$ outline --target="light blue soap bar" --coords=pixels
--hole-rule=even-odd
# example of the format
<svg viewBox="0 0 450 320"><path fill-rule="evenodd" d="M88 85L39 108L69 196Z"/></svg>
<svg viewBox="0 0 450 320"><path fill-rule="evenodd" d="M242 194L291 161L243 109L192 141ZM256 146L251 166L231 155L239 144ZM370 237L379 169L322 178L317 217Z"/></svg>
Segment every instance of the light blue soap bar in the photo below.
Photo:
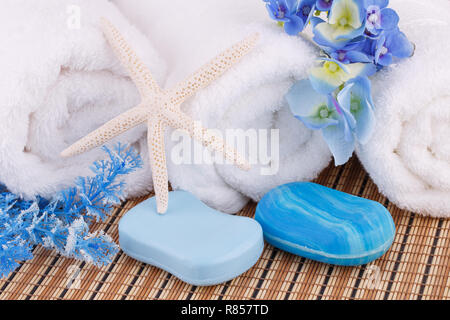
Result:
<svg viewBox="0 0 450 320"><path fill-rule="evenodd" d="M395 228L393 220L389 212L380 203L351 195L313 183L292 183L275 188L263 197L257 206L255 219L261 224L266 241L278 248L310 259L337 265L358 265L365 264L378 258L384 254L392 244L395 234Z"/></svg>
<svg viewBox="0 0 450 320"><path fill-rule="evenodd" d="M208 207L190 193L183 191L169 192L169 208L165 215L161 215L156 212L155 198L150 198L132 209L122 218L119 224L119 238L121 249L128 255L138 260L161 268L190 284L199 286L214 285L230 280L245 272L255 264L261 255L264 244L262 230L259 224L253 219L225 214L214 210Z"/></svg>

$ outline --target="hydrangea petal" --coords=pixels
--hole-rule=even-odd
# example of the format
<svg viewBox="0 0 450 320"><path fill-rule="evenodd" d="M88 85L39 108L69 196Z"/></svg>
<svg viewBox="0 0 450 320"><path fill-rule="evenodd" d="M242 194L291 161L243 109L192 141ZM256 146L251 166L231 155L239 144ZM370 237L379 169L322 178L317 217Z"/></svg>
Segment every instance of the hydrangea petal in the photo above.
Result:
<svg viewBox="0 0 450 320"><path fill-rule="evenodd" d="M317 130L325 128L331 125L336 125L338 122L338 120L331 118L322 118L315 116L306 117L294 116L299 120L308 128L313 130Z"/></svg>
<svg viewBox="0 0 450 320"><path fill-rule="evenodd" d="M328 22L318 23L316 19L314 22L315 26L313 30L314 36L314 40L320 45L336 49L341 49L348 43L357 37L363 34L365 29L365 25L363 25L363 11L360 2L352 0L335 0L333 3Z"/></svg>
<svg viewBox="0 0 450 320"><path fill-rule="evenodd" d="M330 13L329 20L329 24L338 24L342 17L346 17L349 25L355 29L360 28L363 22L363 12L362 8L361 1L357 0L334 0Z"/></svg>
<svg viewBox="0 0 450 320"><path fill-rule="evenodd" d="M389 66L393 61L393 57L391 53L388 53L379 57L377 63L381 65L382 66Z"/></svg>
<svg viewBox="0 0 450 320"><path fill-rule="evenodd" d="M345 163L349 160L353 153L355 146L353 140L347 141L345 137L345 120L341 119L337 125L328 126L322 130L322 134L330 149L334 157L336 165L341 165Z"/></svg>
<svg viewBox="0 0 450 320"><path fill-rule="evenodd" d="M347 0L335 0L332 5L329 16L329 23L332 24L336 24L338 23L340 18L346 14L346 8L345 1Z"/></svg>
<svg viewBox="0 0 450 320"><path fill-rule="evenodd" d="M302 20L305 26L308 24L314 13L316 0L302 0L299 5L298 7L297 14Z"/></svg>
<svg viewBox="0 0 450 320"><path fill-rule="evenodd" d="M318 67L312 69L309 75L309 79L314 89L318 92L324 94L328 94L332 92L338 88L338 87L344 83L341 73L343 74L346 72L336 73L331 75L322 67Z"/></svg>
<svg viewBox="0 0 450 320"><path fill-rule="evenodd" d="M348 27L346 28L341 27L336 29L335 36L336 41L346 40L348 42L354 39L363 34L364 30L365 30L365 26L364 25L356 29Z"/></svg>
<svg viewBox="0 0 450 320"><path fill-rule="evenodd" d="M295 15L290 17L289 16L289 21L284 23L284 28L287 34L292 35L296 35L304 29L304 25L303 20L299 17Z"/></svg>
<svg viewBox="0 0 450 320"><path fill-rule="evenodd" d="M387 37L385 46L389 48L390 53L394 56L398 58L405 58L413 56L414 51L414 45L411 43L403 32L398 31L394 32Z"/></svg>
<svg viewBox="0 0 450 320"><path fill-rule="evenodd" d="M289 91L285 96L285 98L289 105L291 110L294 115L303 117L313 115L315 106L320 105L327 104L327 97L315 91L312 86L309 80L305 79L300 81L299 81L291 87Z"/></svg>
<svg viewBox="0 0 450 320"><path fill-rule="evenodd" d="M289 12L295 12L297 8L298 0L285 0L287 8L288 8Z"/></svg>
<svg viewBox="0 0 450 320"><path fill-rule="evenodd" d="M399 20L400 20L398 14L392 9L388 8L384 8L381 12L381 28L385 30L391 30L397 27Z"/></svg>
<svg viewBox="0 0 450 320"><path fill-rule="evenodd" d="M355 51L349 51L345 54L348 60L353 63L358 63L356 62L364 63L368 63L372 62L372 59L371 59L365 54L363 52L354 50Z"/></svg>
<svg viewBox="0 0 450 320"><path fill-rule="evenodd" d="M314 37L314 41L320 45L332 48L339 49L343 48L350 40L344 39L336 40L334 36L335 28L331 25L325 22L319 23L313 28Z"/></svg>
<svg viewBox="0 0 450 320"><path fill-rule="evenodd" d="M370 139L374 131L375 125L375 115L373 109L370 105L369 100L365 100L361 102L363 103L363 108L356 114L354 114L357 124L355 132L359 143L365 145Z"/></svg>
<svg viewBox="0 0 450 320"><path fill-rule="evenodd" d="M329 105L327 97L316 92L313 88L308 80L302 80L293 85L285 97L294 116L305 124L309 128L314 130L321 129L330 125L335 125L339 122L335 119L336 113L327 105Z"/></svg>
<svg viewBox="0 0 450 320"><path fill-rule="evenodd" d="M375 65L372 63L353 63L346 66L350 69L350 73L352 79L359 76L363 77L364 76L370 76L376 73L377 70Z"/></svg>
<svg viewBox="0 0 450 320"><path fill-rule="evenodd" d="M353 86L353 84L349 84L344 87L339 93L337 97L337 103L339 103L340 108L348 126L348 129L352 130L357 127L356 126L356 121L350 111L351 97L351 90ZM346 131L346 135L348 141L348 137L350 132L349 133L347 129Z"/></svg>
<svg viewBox="0 0 450 320"><path fill-rule="evenodd" d="M350 71L347 64L345 64L337 60L328 58L321 58L318 60L323 61L327 61L332 62L336 64L346 73L350 73Z"/></svg>
<svg viewBox="0 0 450 320"><path fill-rule="evenodd" d="M377 6L381 9L387 7L389 3L389 0L365 0L364 3L364 7L368 8L367 7L372 5Z"/></svg>
<svg viewBox="0 0 450 320"><path fill-rule="evenodd" d="M286 17L282 18L277 17L275 14L277 11L277 9L272 7L270 4L267 4L266 7L267 10L271 19L282 22L287 22L290 20Z"/></svg>
<svg viewBox="0 0 450 320"><path fill-rule="evenodd" d="M322 19L318 17L314 16L312 16L310 20L311 24L313 28L314 29L317 25L321 23L325 23L326 22Z"/></svg>
<svg viewBox="0 0 450 320"><path fill-rule="evenodd" d="M341 114L343 118L344 123L344 137L346 141L350 142L354 140L353 136L353 132L356 127L356 121L355 119L349 110L350 109L351 97L350 90L353 85L351 84L344 87L339 93L337 99L335 99L335 103L339 105L339 109L341 110Z"/></svg>
<svg viewBox="0 0 450 320"><path fill-rule="evenodd" d="M351 128L355 131L357 139L361 144L365 144L369 140L373 133L375 123L375 119L373 109L373 105L370 80L365 77L359 77L349 81L344 89L339 93L338 97L343 109L352 115L355 120L355 126ZM359 104L357 110L352 110L351 104L356 102ZM347 100L350 96L351 101L343 100L344 95Z"/></svg>
<svg viewBox="0 0 450 320"><path fill-rule="evenodd" d="M368 100L373 106L373 102L371 96L371 84L370 80L366 77L356 77L348 82L348 85L351 85L351 93Z"/></svg>
<svg viewBox="0 0 450 320"><path fill-rule="evenodd" d="M324 11L329 11L332 5L333 0L317 0L316 5L317 10Z"/></svg>

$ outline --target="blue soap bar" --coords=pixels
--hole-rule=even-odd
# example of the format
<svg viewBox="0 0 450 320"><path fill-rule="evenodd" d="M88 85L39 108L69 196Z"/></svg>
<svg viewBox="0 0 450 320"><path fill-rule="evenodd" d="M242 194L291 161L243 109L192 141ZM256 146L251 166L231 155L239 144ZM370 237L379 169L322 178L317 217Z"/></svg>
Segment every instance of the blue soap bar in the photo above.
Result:
<svg viewBox="0 0 450 320"><path fill-rule="evenodd" d="M351 195L316 184L299 182L283 185L272 190L262 198L257 207L255 219L261 224L266 241L274 246L286 251L314 260L337 265L358 265L365 264L378 258L384 254L392 244L395 234L395 228L393 220L389 212L380 203Z"/></svg>
<svg viewBox="0 0 450 320"><path fill-rule="evenodd" d="M264 244L262 230L259 224L253 219L225 214L214 210L208 207L190 193L183 191L169 192L169 208L165 215L157 214L155 198L151 198L143 202L126 213L119 223L119 239L121 249L128 255L138 260L161 268L190 284L199 286L214 285L231 280L249 269L256 263L262 253Z"/></svg>

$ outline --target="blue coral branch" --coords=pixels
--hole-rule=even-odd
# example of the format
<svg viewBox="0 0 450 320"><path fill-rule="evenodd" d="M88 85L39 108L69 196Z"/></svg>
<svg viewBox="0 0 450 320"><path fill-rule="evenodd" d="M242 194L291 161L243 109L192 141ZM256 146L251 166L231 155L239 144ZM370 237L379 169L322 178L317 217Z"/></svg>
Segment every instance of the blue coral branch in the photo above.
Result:
<svg viewBox="0 0 450 320"><path fill-rule="evenodd" d="M54 198L49 200L38 197L35 201L27 201L8 191L4 186L0 185L0 278L6 277L12 272L23 262L33 258L32 250L33 246L38 245L54 250L64 256L81 260L99 266L108 265L119 249L109 236L100 231L91 233L89 228L93 221L104 221L112 212L114 205L119 204L122 199L124 183L117 180L143 166L142 161L138 153L126 145L118 144L113 149L103 148L109 159L95 162L91 168L95 175L91 177L79 177L76 181L74 186L61 191Z"/></svg>

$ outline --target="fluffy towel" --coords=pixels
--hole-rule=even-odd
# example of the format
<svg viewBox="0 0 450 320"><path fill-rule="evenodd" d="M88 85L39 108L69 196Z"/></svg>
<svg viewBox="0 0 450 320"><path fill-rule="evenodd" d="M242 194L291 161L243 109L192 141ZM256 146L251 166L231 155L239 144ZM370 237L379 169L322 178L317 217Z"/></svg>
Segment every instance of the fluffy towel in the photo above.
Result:
<svg viewBox="0 0 450 320"><path fill-rule="evenodd" d="M137 90L116 58L100 30L99 17L106 16L125 34L144 61L149 65L158 80L162 82L165 71L164 65L149 45L149 41L126 21L114 5L105 0L3 0L0 12L0 71L0 180L13 192L29 197L37 195L51 196L61 187L71 184L77 175L90 175L89 165L94 161L106 157L100 148L81 156L63 160L59 155L61 151L83 136L139 102ZM127 178L128 186L127 192L134 195L146 192L152 187L149 166ZM146 161L145 126L136 128L116 140L131 143L141 151Z"/></svg>
<svg viewBox="0 0 450 320"><path fill-rule="evenodd" d="M358 154L364 166L380 189L390 200L402 208L434 216L450 217L450 60L448 56L450 45L448 38L450 31L450 2L446 0L419 1L407 0L391 0L390 4L400 15L400 26L410 40L416 44L416 51L414 57L406 60L381 72L374 78L373 87L377 123L376 132L370 142L361 148Z"/></svg>
<svg viewBox="0 0 450 320"><path fill-rule="evenodd" d="M155 45L160 54L165 57L168 67L168 76L164 87L170 87L183 79L221 51L253 32L259 32L261 39L256 49L223 76L183 105L183 110L209 128L230 129L234 128L279 129L279 144L267 155L275 155L278 146L280 158L272 157L270 169L263 165L253 165L251 172L244 172L230 165L186 164L179 165L173 162L173 157L168 157L169 177L173 187L188 190L211 206L226 212L236 212L246 203L249 197L257 201L273 187L287 182L313 179L330 162L330 153L319 132L310 131L291 115L283 98L288 89L296 80L305 78L317 54L312 46L298 37L290 37L270 19L261 0L190 0L155 1L137 0L114 0L123 13L141 29ZM171 154L180 141L175 139L167 145L167 154ZM271 145L270 130L264 136Z"/></svg>

